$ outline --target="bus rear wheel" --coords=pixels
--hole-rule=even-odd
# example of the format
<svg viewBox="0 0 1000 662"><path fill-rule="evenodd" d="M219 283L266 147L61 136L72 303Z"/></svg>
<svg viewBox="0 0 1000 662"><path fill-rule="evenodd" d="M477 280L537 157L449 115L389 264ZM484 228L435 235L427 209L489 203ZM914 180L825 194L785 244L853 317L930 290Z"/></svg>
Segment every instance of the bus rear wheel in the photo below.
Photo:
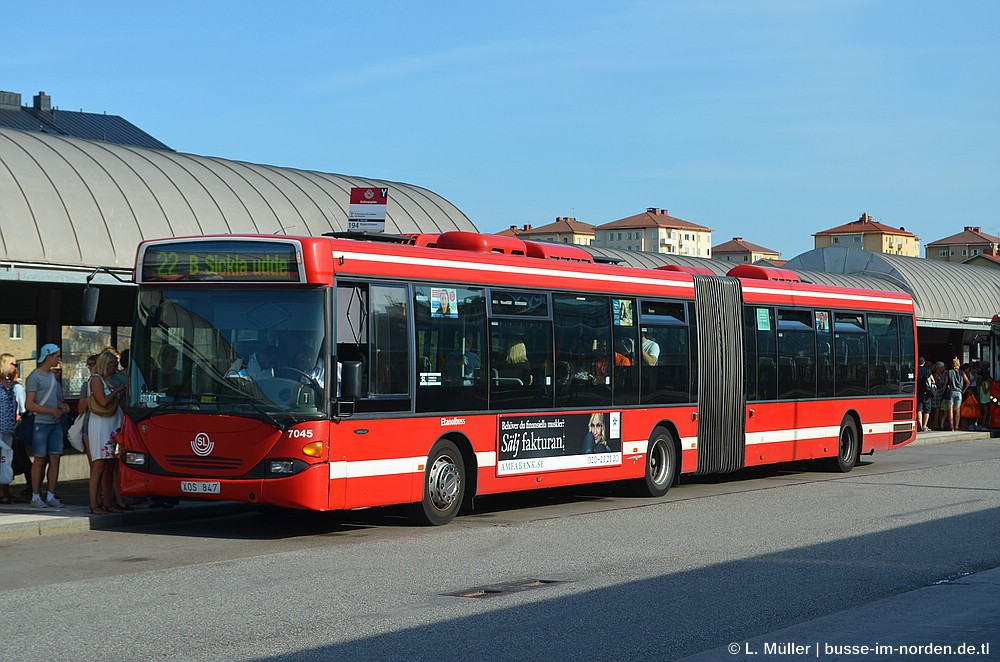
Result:
<svg viewBox="0 0 1000 662"><path fill-rule="evenodd" d="M636 482L637 491L641 496L660 497L666 494L675 480L677 467L674 438L670 431L662 427L656 427L653 432L646 455L645 470L644 478Z"/></svg>
<svg viewBox="0 0 1000 662"><path fill-rule="evenodd" d="M837 456L829 460L828 466L830 470L841 473L850 472L858 461L860 454L860 440L855 422L849 415L842 422L840 429Z"/></svg>
<svg viewBox="0 0 1000 662"><path fill-rule="evenodd" d="M461 507L467 483L465 466L462 455L457 446L449 440L441 439L433 446L429 455L425 470L422 501L416 505L416 519L423 523L434 526L444 525L452 521Z"/></svg>

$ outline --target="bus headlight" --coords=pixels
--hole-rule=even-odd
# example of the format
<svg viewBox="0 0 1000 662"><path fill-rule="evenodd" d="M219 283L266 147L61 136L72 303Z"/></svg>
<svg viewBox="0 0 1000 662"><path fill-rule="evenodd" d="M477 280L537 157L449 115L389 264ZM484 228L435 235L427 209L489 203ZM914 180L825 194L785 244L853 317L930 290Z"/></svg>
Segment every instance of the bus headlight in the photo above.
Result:
<svg viewBox="0 0 1000 662"><path fill-rule="evenodd" d="M295 472L294 462L290 460L273 460L269 462L268 473L274 475L289 475Z"/></svg>
<svg viewBox="0 0 1000 662"><path fill-rule="evenodd" d="M285 477L300 473L311 466L301 459L286 459L268 459L265 466L267 466L266 477Z"/></svg>
<svg viewBox="0 0 1000 662"><path fill-rule="evenodd" d="M126 465L137 467L145 467L147 463L147 457L145 453L133 451L126 451L124 455L124 461Z"/></svg>

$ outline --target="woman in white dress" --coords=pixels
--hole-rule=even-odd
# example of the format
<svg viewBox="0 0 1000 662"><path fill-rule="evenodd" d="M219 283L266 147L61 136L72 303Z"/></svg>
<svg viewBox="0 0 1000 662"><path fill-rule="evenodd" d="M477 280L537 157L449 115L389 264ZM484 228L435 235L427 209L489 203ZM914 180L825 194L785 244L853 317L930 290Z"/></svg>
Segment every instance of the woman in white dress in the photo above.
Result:
<svg viewBox="0 0 1000 662"><path fill-rule="evenodd" d="M118 371L119 361L115 354L105 351L98 357L96 369L90 380L90 406L91 412L88 425L89 452L92 461L89 488L90 512L96 515L122 512L113 502L112 480L113 472L110 465L114 458L114 452L123 417L121 409L118 405L119 395L124 387L120 386L112 387L108 380Z"/></svg>

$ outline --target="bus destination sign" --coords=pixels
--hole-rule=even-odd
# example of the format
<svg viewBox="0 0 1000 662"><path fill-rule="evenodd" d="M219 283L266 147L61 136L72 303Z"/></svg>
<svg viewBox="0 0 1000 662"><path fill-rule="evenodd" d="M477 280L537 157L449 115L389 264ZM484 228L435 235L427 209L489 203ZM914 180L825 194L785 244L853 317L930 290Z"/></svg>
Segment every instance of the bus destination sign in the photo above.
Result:
<svg viewBox="0 0 1000 662"><path fill-rule="evenodd" d="M225 282L301 282L296 245L288 242L214 240L210 241L172 242L147 246L143 255L139 282L218 281Z"/></svg>

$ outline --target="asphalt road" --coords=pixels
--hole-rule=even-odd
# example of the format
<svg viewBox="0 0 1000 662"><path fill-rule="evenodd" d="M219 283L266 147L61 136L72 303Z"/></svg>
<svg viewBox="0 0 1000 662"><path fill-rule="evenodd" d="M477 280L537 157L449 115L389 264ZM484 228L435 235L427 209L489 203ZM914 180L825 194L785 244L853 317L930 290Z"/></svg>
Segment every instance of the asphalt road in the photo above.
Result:
<svg viewBox="0 0 1000 662"><path fill-rule="evenodd" d="M700 659L743 659L726 653L726 646L792 630L805 641L841 628L839 642L851 643L859 617L886 640L926 639L926 630L913 629L896 601L919 589L1000 566L1000 440L981 440L902 449L878 456L845 475L810 472L804 465L691 481L658 500L619 497L609 488L552 491L479 500L477 513L440 528L413 527L398 508L309 517L251 512L209 520L15 540L0 545L1 638L10 657L61 659L250 659L439 660L630 659L673 660L701 654ZM972 643L984 643L992 635L971 628ZM991 607L996 612L1000 597L994 589Z"/></svg>

